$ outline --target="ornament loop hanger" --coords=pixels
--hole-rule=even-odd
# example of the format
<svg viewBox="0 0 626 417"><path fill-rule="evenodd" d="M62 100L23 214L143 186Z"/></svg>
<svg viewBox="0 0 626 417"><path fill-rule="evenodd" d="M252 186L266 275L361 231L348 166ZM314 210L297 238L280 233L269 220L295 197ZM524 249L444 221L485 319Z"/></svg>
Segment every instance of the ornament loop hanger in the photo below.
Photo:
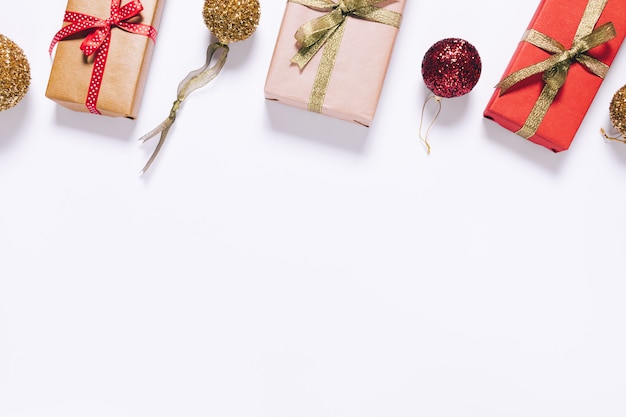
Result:
<svg viewBox="0 0 626 417"><path fill-rule="evenodd" d="M419 131L419 136L422 141L425 145L427 149L427 153L430 154L431 150L431 147L428 141L428 137L430 130L435 123L439 116L442 108L441 97L434 95L430 95L426 99L422 108ZM433 119L429 124L424 135L422 135L423 124L424 120L425 112L426 107L429 101L434 100L438 103L438 108Z"/></svg>
<svg viewBox="0 0 626 417"><path fill-rule="evenodd" d="M626 138L624 138L624 135L620 133L620 134L615 137L609 136L606 131L602 128L601 127L600 132L604 138L608 140L617 141L626 144Z"/></svg>

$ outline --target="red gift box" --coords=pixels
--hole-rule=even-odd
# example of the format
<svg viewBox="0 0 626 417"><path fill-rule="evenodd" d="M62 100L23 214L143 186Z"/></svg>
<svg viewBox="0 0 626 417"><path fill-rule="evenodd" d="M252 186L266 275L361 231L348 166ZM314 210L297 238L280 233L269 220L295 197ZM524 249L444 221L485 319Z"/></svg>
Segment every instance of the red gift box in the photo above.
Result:
<svg viewBox="0 0 626 417"><path fill-rule="evenodd" d="M587 8L604 7L593 30L599 30L603 24L611 22L617 34L613 38L587 51L582 54L596 59L610 67L626 33L626 0L542 0L528 28L545 35L558 42L566 48L572 47L578 28ZM595 75L579 62L573 56L565 80L547 111L536 132L526 139L557 152L568 149L603 80L601 76ZM523 132L519 132L528 120L546 84L541 73L531 76L515 84L503 93L501 88L496 89L484 112L484 116L495 121L507 129L526 137ZM518 71L541 62L555 55L523 40L519 45L505 72L505 77Z"/></svg>

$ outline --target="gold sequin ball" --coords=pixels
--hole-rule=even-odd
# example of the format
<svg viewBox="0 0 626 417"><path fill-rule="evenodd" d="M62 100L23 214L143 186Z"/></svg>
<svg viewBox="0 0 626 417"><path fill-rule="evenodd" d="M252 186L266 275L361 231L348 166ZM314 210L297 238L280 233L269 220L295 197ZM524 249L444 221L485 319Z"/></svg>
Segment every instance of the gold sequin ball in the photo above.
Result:
<svg viewBox="0 0 626 417"><path fill-rule="evenodd" d="M616 92L611 101L610 106L610 117L611 121L616 129L624 136L626 136L626 84Z"/></svg>
<svg viewBox="0 0 626 417"><path fill-rule="evenodd" d="M13 107L26 95L30 85L30 67L27 59L21 48L16 44L5 36L0 34L0 112Z"/></svg>
<svg viewBox="0 0 626 417"><path fill-rule="evenodd" d="M206 0L204 4L203 15L205 23L211 32L217 37L220 42L225 44L245 40L254 33L258 24L260 16L260 5L258 0Z"/></svg>

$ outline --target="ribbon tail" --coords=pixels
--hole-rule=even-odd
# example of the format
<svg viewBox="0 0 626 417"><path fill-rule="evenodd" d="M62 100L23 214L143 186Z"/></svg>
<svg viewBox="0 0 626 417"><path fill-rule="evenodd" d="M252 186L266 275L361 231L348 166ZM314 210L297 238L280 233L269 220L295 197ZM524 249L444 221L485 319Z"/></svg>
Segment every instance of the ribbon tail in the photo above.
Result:
<svg viewBox="0 0 626 417"><path fill-rule="evenodd" d="M291 63L298 65L299 69L302 70L306 67L311 60L324 45L330 36L330 34L328 34L319 41L308 47L301 47L297 53L291 60Z"/></svg>
<svg viewBox="0 0 626 417"><path fill-rule="evenodd" d="M137 140L144 143L153 137L170 128L173 123L175 119L175 110L174 114L170 113L170 116L161 123L155 128Z"/></svg>
<svg viewBox="0 0 626 417"><path fill-rule="evenodd" d="M143 175L150 167L156 158L160 151L163 145L171 127L174 122L176 118L176 113L173 109L169 117L163 121L160 125L139 139L140 142L145 142L160 133L161 135L158 142L156 147L151 156L141 171L139 175ZM174 107L178 104L175 102Z"/></svg>
<svg viewBox="0 0 626 417"><path fill-rule="evenodd" d="M528 118L520 130L515 133L527 140L535 134L548 111L560 88L555 88L547 84L546 84L543 89Z"/></svg>
<svg viewBox="0 0 626 417"><path fill-rule="evenodd" d="M586 55L581 55L576 58L579 63L583 64L586 69L593 74L603 79L605 78L609 70L609 66L602 62L590 56Z"/></svg>
<svg viewBox="0 0 626 417"><path fill-rule="evenodd" d="M103 44L109 37L111 33L111 28L107 26L98 28L93 32L87 35L81 44L80 48L86 56L90 56L94 54Z"/></svg>
<svg viewBox="0 0 626 417"><path fill-rule="evenodd" d="M327 42L343 25L341 25L331 30L327 31L325 35L315 43L307 47L301 47L295 56L291 60L292 63L297 64L300 70L303 70L317 53L321 49L325 46Z"/></svg>
<svg viewBox="0 0 626 417"><path fill-rule="evenodd" d="M299 27L294 36L298 44L302 47L309 47L325 37L327 33L335 28L344 22L345 18L340 9L334 9L334 10L324 15L305 23Z"/></svg>
<svg viewBox="0 0 626 417"><path fill-rule="evenodd" d="M211 81L219 74L225 63L229 49L227 45L217 42L210 45L207 50L206 64L202 67L189 73L186 78L181 81L178 87L177 98L173 105L167 118L155 128L140 138L139 141L144 143L160 133L160 137L156 147L148 161L142 170L140 175L144 174L150 167L155 160L163 145L171 128L175 121L177 112L185 99L194 91L202 87ZM215 52L219 49L223 49L223 52L215 64L211 65Z"/></svg>

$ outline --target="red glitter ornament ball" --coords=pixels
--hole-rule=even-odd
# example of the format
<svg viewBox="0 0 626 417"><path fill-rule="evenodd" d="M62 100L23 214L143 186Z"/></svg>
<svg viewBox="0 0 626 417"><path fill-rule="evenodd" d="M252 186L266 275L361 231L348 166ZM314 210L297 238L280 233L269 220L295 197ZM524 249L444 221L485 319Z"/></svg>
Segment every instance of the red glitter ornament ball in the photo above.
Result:
<svg viewBox="0 0 626 417"><path fill-rule="evenodd" d="M457 38L448 38L439 41L432 45L425 55L422 62L422 76L427 87L437 96L445 98L458 97L469 93L479 80L482 67L480 57L475 47L467 41Z"/></svg>

